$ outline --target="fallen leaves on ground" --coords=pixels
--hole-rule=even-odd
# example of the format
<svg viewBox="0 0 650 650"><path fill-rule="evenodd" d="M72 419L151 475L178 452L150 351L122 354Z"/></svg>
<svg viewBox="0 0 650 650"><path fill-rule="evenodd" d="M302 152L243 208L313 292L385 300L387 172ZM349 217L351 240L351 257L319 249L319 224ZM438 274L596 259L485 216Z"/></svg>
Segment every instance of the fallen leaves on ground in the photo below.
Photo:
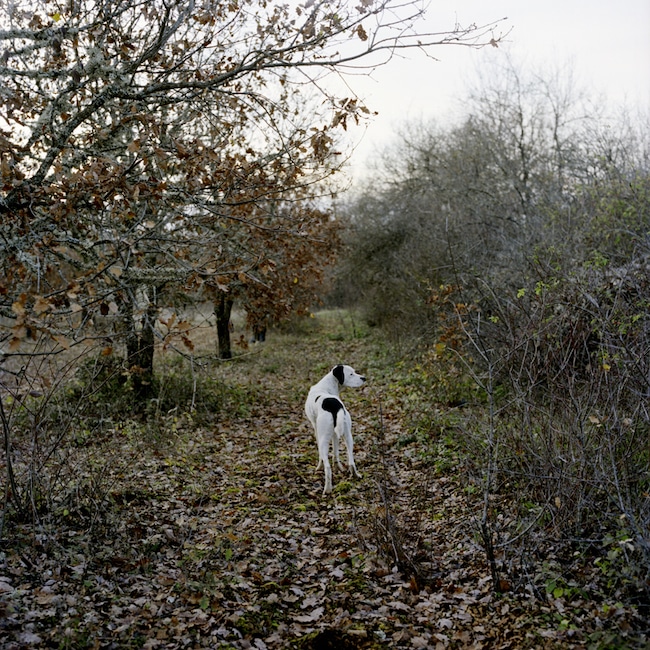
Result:
<svg viewBox="0 0 650 650"><path fill-rule="evenodd" d="M193 426L190 419L154 439L138 440L120 430L108 441L111 461L101 466L104 494L94 513L69 513L14 532L0 566L0 633L2 647L121 648L551 648L632 647L645 641L636 609L588 598L585 592L546 594L530 586L496 593L484 554L472 531L471 518L478 504L453 475L427 473L416 446L403 446L400 413L390 409L389 382L367 369L363 340L334 341L314 349L313 341L279 335L257 354L216 370L225 381L239 381L253 388L259 397L244 416L220 418L213 426ZM301 408L308 387L337 361L348 362L371 376L367 388L343 395L353 415L357 462L364 478L353 481L334 468L334 494L323 498L315 444ZM377 534L382 524L399 523L424 575L413 575L390 546L398 538Z"/></svg>

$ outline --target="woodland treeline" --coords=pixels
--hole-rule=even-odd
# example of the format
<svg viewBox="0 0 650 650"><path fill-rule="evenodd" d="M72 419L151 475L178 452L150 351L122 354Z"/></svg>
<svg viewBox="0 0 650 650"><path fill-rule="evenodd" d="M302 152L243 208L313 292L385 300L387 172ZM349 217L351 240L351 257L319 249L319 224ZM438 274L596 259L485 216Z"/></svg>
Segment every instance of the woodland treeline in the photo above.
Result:
<svg viewBox="0 0 650 650"><path fill-rule="evenodd" d="M402 350L426 349L419 366L423 400L413 418L416 434L464 457L470 483L485 496L480 535L498 585L498 566L519 565L542 538L609 550L601 570L647 603L650 568L650 410L650 133L646 119L621 112L614 117L583 94L569 72L542 75L508 64L469 95L466 116L452 127L430 123L406 125L394 146L386 151L364 190L348 207L350 234L336 295L362 309L368 321L383 327ZM452 436L425 405L427 398L466 408L480 403Z"/></svg>
<svg viewBox="0 0 650 650"><path fill-rule="evenodd" d="M466 116L455 125L409 124L362 188L334 198L343 162L341 134L372 114L356 96L329 91L328 74L358 73L385 63L401 48L499 45L500 24L427 34L417 32L422 3L369 0L308 3L75 0L61 7L58 3L7 4L0 7L0 173L0 421L4 438L1 538L13 524L37 523L56 512L77 487L67 448L81 446L119 420L150 424L175 409L218 411L221 392L209 380L209 363L232 357L230 323L233 304L241 308L253 333L316 309L322 300L359 310L367 322L387 333L401 361L414 369L408 433L422 449L461 464L468 490L481 492L484 506L477 531L496 589L552 543L566 550L604 548L598 567L616 589L647 607L650 575L650 145L648 122L629 115L609 115L598 102L577 94L575 81L565 74L537 75L508 64L468 97ZM198 306L207 304L218 344L210 359L196 357L192 338ZM159 381L171 364L176 383ZM454 412L441 421L440 407Z"/></svg>

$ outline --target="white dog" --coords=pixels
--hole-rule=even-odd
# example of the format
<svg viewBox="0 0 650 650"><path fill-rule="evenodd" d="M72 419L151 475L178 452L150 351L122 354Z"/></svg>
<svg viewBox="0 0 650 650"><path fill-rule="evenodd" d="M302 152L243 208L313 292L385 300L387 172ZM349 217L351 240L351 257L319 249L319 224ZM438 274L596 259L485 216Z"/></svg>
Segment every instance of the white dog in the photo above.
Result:
<svg viewBox="0 0 650 650"><path fill-rule="evenodd" d="M343 470L339 456L339 441L343 437L347 449L349 470L351 475L359 477L354 461L353 452L353 442L351 430L351 416L338 396L341 387L359 387L367 380L348 365L337 365L316 384L311 387L305 404L305 413L314 428L319 454L319 461L317 470L324 466L325 480L323 495L332 492L332 481L331 468L328 457L330 440L332 444L334 457L340 469Z"/></svg>

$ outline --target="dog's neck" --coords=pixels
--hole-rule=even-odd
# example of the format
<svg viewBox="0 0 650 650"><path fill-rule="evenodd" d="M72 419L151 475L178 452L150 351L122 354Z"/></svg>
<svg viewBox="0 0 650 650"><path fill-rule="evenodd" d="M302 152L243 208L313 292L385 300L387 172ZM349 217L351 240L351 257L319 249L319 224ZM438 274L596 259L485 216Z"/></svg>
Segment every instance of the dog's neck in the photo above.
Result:
<svg viewBox="0 0 650 650"><path fill-rule="evenodd" d="M314 387L318 389L318 392L322 392L338 396L340 392L341 385L336 377L331 372L327 375Z"/></svg>

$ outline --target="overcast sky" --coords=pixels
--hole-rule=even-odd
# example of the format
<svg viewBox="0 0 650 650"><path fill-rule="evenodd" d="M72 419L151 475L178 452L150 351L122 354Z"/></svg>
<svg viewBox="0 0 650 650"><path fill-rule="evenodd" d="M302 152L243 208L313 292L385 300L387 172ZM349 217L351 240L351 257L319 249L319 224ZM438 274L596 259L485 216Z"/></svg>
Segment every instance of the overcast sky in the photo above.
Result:
<svg viewBox="0 0 650 650"><path fill-rule="evenodd" d="M371 79L356 77L351 84L369 107L379 113L365 129L353 129L350 134L356 146L351 162L355 179L361 177L367 161L391 141L397 128L407 120L431 119L448 120L462 113L462 99L469 84L507 51L524 72L529 68L539 70L571 66L577 84L595 98L603 96L612 109L625 105L647 111L650 107L650 0L546 0L539 2L519 0L432 0L426 24L418 28L433 31L452 28L455 22L464 26L472 23L483 24L505 17L509 19L498 29L512 29L499 49L488 47L478 50L444 46L433 52L440 61L433 61L416 52L409 52L406 59L394 60L374 72Z"/></svg>

